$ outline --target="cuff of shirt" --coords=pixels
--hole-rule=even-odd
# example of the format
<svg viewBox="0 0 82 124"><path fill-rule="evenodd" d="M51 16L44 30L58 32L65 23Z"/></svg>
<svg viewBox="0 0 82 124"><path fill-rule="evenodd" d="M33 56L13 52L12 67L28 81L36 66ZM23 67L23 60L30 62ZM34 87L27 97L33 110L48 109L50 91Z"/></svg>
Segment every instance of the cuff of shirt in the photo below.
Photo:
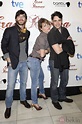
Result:
<svg viewBox="0 0 82 124"><path fill-rule="evenodd" d="M9 58L9 53L5 53L7 54L4 54L4 59Z"/></svg>

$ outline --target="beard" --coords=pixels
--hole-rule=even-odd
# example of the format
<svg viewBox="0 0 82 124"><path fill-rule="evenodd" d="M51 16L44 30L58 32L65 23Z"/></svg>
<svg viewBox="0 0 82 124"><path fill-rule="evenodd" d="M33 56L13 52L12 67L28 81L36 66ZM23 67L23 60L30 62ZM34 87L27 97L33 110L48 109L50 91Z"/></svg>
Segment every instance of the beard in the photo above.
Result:
<svg viewBox="0 0 82 124"><path fill-rule="evenodd" d="M26 23L26 21L17 21L16 19L16 24L22 26L24 26Z"/></svg>

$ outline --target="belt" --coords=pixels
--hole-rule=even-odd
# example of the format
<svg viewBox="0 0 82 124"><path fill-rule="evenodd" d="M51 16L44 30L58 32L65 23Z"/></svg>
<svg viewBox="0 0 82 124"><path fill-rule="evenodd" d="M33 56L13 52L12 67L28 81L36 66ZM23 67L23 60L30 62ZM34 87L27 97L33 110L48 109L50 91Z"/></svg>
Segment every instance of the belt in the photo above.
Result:
<svg viewBox="0 0 82 124"><path fill-rule="evenodd" d="M39 57L34 57L31 55L28 56L34 58L41 60Z"/></svg>

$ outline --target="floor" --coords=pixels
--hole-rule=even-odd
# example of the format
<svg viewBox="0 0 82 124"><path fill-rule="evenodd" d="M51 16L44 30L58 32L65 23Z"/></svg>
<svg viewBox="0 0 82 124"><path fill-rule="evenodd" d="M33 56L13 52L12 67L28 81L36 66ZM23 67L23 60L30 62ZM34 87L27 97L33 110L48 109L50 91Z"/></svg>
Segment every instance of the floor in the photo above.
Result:
<svg viewBox="0 0 82 124"><path fill-rule="evenodd" d="M5 119L4 117L5 105L5 101L0 101L0 124L82 124L82 94L78 94L80 95L75 95L68 97L71 98L75 101L72 103L67 103L63 102L59 104L61 104L63 109L62 110L58 110L55 108L54 107L51 102L51 100L49 97L47 100L39 99L38 98L39 102L39 104L44 108L40 111L36 111L35 108L26 109L22 104L21 105L19 100L14 100L12 107L11 116L9 119ZM31 100L28 100L29 103L31 103Z"/></svg>

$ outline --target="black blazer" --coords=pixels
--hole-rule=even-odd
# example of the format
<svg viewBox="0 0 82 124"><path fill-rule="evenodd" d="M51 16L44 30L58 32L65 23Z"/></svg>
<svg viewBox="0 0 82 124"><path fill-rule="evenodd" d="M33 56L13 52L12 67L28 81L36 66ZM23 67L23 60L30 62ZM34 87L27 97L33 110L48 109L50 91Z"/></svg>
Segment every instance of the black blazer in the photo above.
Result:
<svg viewBox="0 0 82 124"><path fill-rule="evenodd" d="M6 28L3 34L3 37L1 43L1 47L3 54L9 53L10 60L11 60L12 67L14 70L17 66L19 61L20 47L18 39L18 32L16 26L11 26L13 27ZM27 29L28 36L26 42L27 40L26 45L26 51L28 57L28 39L30 35L30 33Z"/></svg>

